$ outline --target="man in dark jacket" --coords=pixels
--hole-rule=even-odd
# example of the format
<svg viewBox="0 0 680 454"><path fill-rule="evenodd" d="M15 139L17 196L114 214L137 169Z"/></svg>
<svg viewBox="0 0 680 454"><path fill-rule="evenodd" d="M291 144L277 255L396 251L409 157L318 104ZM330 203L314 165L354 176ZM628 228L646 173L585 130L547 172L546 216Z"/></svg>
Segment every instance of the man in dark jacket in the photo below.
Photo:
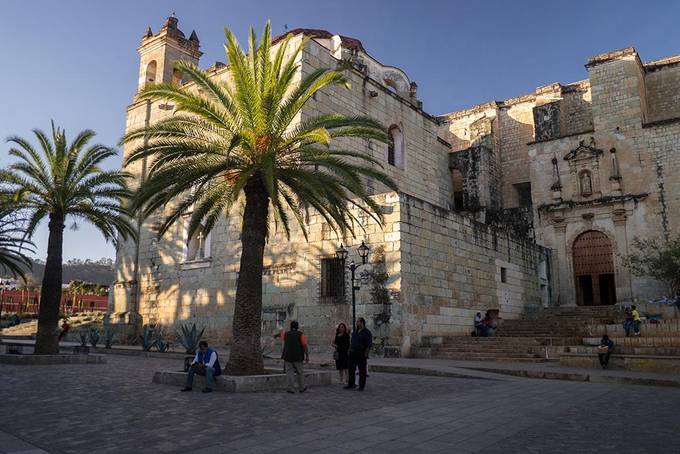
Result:
<svg viewBox="0 0 680 454"><path fill-rule="evenodd" d="M299 325L297 321L292 321L290 325L290 331L286 332L283 338L283 351L282 355L285 365L285 370L287 378L288 393L295 393L295 375L297 374L298 389L301 393L307 391L304 382L303 360L309 363L309 357L306 338L299 330Z"/></svg>
<svg viewBox="0 0 680 454"><path fill-rule="evenodd" d="M365 327L365 319L361 317L357 319L356 328L352 333L351 337L349 357L349 371L348 384L345 389L355 389L355 374L358 366L359 372L359 391L363 391L365 387L367 374L367 360L372 343L372 333Z"/></svg>

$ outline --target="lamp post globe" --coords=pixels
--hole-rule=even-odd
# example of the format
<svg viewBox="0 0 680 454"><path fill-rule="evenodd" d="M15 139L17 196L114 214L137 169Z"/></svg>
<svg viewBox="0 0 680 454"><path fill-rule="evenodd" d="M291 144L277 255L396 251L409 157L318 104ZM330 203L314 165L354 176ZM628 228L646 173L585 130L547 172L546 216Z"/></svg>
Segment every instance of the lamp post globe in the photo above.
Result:
<svg viewBox="0 0 680 454"><path fill-rule="evenodd" d="M370 249L365 243L366 242L362 241L360 246L357 249L358 253L362 260L362 264L366 264L368 256Z"/></svg>
<svg viewBox="0 0 680 454"><path fill-rule="evenodd" d="M345 248L344 247L342 243L341 243L340 247L336 251L336 257L339 259L345 261L348 256L348 250Z"/></svg>

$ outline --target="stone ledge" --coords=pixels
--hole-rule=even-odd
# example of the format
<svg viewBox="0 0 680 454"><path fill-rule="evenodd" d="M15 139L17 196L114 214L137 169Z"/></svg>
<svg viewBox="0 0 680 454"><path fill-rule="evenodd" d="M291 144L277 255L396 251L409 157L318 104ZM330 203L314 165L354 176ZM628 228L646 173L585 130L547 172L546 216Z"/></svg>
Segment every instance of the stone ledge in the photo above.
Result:
<svg viewBox="0 0 680 454"><path fill-rule="evenodd" d="M23 365L47 365L70 364L102 364L106 363L106 359L101 355L84 355L62 354L51 355L19 354L0 354L0 364Z"/></svg>
<svg viewBox="0 0 680 454"><path fill-rule="evenodd" d="M238 376L231 376L221 375L215 378L215 391L228 392L250 392L277 391L287 389L286 375L282 373L280 369L267 369L268 375ZM156 371L151 382L181 387L185 385L187 374L183 372L167 371ZM304 372L305 378L305 385L309 387L316 386L327 386L331 384L331 378L334 372L314 370L307 370ZM196 374L195 379L194 386L199 389L205 387L205 378Z"/></svg>
<svg viewBox="0 0 680 454"><path fill-rule="evenodd" d="M636 371L656 372L665 373L680 373L680 356L647 355L617 354L615 350L611 355L609 361L609 368ZM560 365L569 367L590 368L596 368L600 366L597 353L569 353L565 352L560 355Z"/></svg>

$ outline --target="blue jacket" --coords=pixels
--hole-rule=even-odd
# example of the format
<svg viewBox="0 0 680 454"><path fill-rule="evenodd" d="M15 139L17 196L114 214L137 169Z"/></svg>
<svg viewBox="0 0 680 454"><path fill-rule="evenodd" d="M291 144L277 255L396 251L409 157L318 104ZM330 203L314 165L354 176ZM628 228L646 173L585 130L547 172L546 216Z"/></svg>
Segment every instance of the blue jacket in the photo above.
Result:
<svg viewBox="0 0 680 454"><path fill-rule="evenodd" d="M214 375L221 375L221 367L219 363L219 359L216 351L209 347L208 348L205 353L204 353L199 350L197 351L196 356L193 363L204 364L208 364L213 353L214 353L216 358L215 362L212 367L215 369Z"/></svg>

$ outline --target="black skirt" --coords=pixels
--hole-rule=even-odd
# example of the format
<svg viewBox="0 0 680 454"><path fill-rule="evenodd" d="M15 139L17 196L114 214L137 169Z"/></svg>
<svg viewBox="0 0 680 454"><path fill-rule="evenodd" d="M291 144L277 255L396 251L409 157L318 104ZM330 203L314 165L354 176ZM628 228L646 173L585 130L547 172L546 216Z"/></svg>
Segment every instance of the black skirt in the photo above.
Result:
<svg viewBox="0 0 680 454"><path fill-rule="evenodd" d="M336 369L339 370L348 369L349 357L349 353L350 339L348 333L343 335L336 335L335 340L336 350L338 354L335 362L336 364Z"/></svg>

